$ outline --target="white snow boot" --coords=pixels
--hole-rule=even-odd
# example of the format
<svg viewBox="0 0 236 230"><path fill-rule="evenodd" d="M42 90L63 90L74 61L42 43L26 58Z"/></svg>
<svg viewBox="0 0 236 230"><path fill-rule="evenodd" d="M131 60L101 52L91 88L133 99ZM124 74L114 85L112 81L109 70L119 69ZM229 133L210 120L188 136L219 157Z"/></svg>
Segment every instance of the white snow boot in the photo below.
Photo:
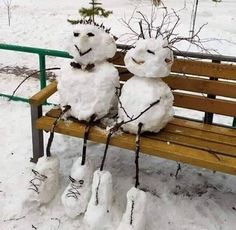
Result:
<svg viewBox="0 0 236 230"><path fill-rule="evenodd" d="M95 230L106 229L105 226L109 224L111 216L112 196L112 176L110 172L98 170L94 172L94 175L92 187L92 195L88 205L88 207L84 217L84 223L90 228L88 229Z"/></svg>
<svg viewBox="0 0 236 230"><path fill-rule="evenodd" d="M56 156L46 157L44 156L40 158L39 159L35 167L36 168L31 171L33 172L33 176L31 180L30 181L30 185L28 188L28 192L25 201L25 203L32 202L36 202L38 206L39 205L42 204L46 204L51 201L54 197L58 190L59 184L59 173L60 163L58 157Z"/></svg>
<svg viewBox="0 0 236 230"><path fill-rule="evenodd" d="M82 157L79 157L73 165L71 170L71 174L70 178L71 182L65 190L61 198L63 204L67 215L72 218L74 218L79 215L85 212L90 198L91 196L91 188L93 172L94 168L92 164L89 160L87 160L85 165L81 165L82 159Z"/></svg>
<svg viewBox="0 0 236 230"><path fill-rule="evenodd" d="M128 191L127 196L127 204L125 213L124 213L120 224L117 230L145 230L146 222L146 193L134 187L133 187Z"/></svg>

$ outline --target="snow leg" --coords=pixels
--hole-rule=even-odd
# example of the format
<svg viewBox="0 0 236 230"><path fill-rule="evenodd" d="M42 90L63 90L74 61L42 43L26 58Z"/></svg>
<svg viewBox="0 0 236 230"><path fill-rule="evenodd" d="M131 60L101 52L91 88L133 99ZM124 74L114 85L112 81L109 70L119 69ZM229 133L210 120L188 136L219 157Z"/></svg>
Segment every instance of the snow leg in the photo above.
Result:
<svg viewBox="0 0 236 230"><path fill-rule="evenodd" d="M79 157L72 167L71 171L71 175L69 177L70 183L67 187L62 195L61 199L66 213L69 217L74 218L79 215L85 212L91 195L91 188L93 172L94 167L90 161L86 162L86 158L87 142L91 125L95 118L93 115L85 128L84 136L82 153L82 157Z"/></svg>
<svg viewBox="0 0 236 230"><path fill-rule="evenodd" d="M92 164L88 159L84 165L81 164L83 158L79 157L73 165L71 171L71 175L69 178L71 182L70 183L65 190L61 198L66 213L69 217L74 218L79 215L85 212L91 195L91 188L93 172L93 166Z"/></svg>
<svg viewBox="0 0 236 230"><path fill-rule="evenodd" d="M138 188L133 187L128 191L127 196L127 204L125 213L124 213L120 224L117 230L145 230L146 220L146 193Z"/></svg>
<svg viewBox="0 0 236 230"><path fill-rule="evenodd" d="M50 150L54 136L54 130L59 120L60 120L64 113L68 111L71 107L68 105L62 110L60 114L53 124L50 131L50 135L47 146L46 151L46 156L40 157L35 167L32 171L33 172L32 177L29 182L28 192L23 203L24 207L26 204L26 206L33 202L36 203L37 206L41 204L45 204L51 201L54 197L58 189L59 179L59 169L60 165L59 160L56 156L51 156Z"/></svg>
<svg viewBox="0 0 236 230"><path fill-rule="evenodd" d="M88 207L84 217L84 221L89 228L89 229L96 230L105 229L106 225L110 225L109 224L111 217L112 195L112 175L107 171L102 171L98 170L94 172L94 174L92 188L92 195L88 205Z"/></svg>
<svg viewBox="0 0 236 230"><path fill-rule="evenodd" d="M38 206L41 204L45 204L51 201L54 197L58 189L59 181L59 169L60 165L59 160L57 156L47 157L44 156L40 158L39 159L35 167L36 168L32 170L33 174L33 178L28 182L30 182L30 186L28 188L28 193L26 194L26 198L24 202L24 205L26 205L28 209L33 201Z"/></svg>
<svg viewBox="0 0 236 230"><path fill-rule="evenodd" d="M136 138L136 147L135 156L136 172L136 176L135 187L133 187L128 191L127 196L127 204L125 213L124 213L120 224L118 228L118 230L145 230L146 220L146 193L137 188L139 184L139 163L140 141L140 137L141 131L143 124L139 122L138 132Z"/></svg>
<svg viewBox="0 0 236 230"><path fill-rule="evenodd" d="M92 195L89 202L87 210L84 217L84 221L90 229L99 230L99 229L103 229L107 226L109 226L109 220L111 219L111 215L110 210L111 212L112 198L112 176L110 172L106 171L103 170L107 153L111 137L113 133L114 132L110 131L107 137L106 145L105 149L104 154L100 168L100 170L95 171L94 174L92 188Z"/></svg>

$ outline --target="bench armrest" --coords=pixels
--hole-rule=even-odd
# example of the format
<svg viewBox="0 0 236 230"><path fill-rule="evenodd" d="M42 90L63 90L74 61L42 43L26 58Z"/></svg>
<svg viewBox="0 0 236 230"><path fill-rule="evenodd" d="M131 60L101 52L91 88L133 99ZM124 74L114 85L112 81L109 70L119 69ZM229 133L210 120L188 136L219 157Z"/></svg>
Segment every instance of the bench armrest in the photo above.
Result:
<svg viewBox="0 0 236 230"><path fill-rule="evenodd" d="M44 103L47 99L48 98L57 91L57 83L58 82L54 81L51 83L43 89L34 95L29 99L30 104L33 105L38 106Z"/></svg>

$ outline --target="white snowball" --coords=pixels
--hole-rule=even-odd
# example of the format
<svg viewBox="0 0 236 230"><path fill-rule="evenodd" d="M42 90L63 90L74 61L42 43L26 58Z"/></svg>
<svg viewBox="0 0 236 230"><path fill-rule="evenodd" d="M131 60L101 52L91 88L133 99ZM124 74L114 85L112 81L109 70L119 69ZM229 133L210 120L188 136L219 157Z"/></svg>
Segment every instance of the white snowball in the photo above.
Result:
<svg viewBox="0 0 236 230"><path fill-rule="evenodd" d="M144 113L141 117L134 121L128 123L122 126L124 130L128 131L132 133L137 133L139 122L143 123L142 132L147 131L155 132L159 132L172 118L174 113L173 106L173 97L172 93L170 89L161 79L157 78L147 78L134 76L125 83L122 89L120 100L123 106L130 117L136 117L143 111L150 106L150 104L160 99L160 102ZM124 111L119 107L118 113L119 119L125 121L129 120Z"/></svg>
<svg viewBox="0 0 236 230"><path fill-rule="evenodd" d="M111 172L98 170L94 172L94 174L92 188L92 195L88 205L88 207L84 217L84 221L87 226L92 230L99 230L106 229L105 225L109 225L109 224L111 217L112 196L113 192L112 185L112 177L110 173Z"/></svg>
<svg viewBox="0 0 236 230"><path fill-rule="evenodd" d="M142 40L137 41L135 48L129 50L126 55L124 60L126 66L129 71L137 76L141 77L145 77L158 78L167 76L170 74L171 66L173 62L173 52L168 48L168 44L166 40L164 40L160 37L156 39L154 38L144 39L146 40L140 39Z"/></svg>
<svg viewBox="0 0 236 230"><path fill-rule="evenodd" d="M59 160L57 156L53 156L49 157L40 157L35 167L36 174L37 175L33 174L31 179L30 179L32 182L29 187L27 191L25 202L25 206L30 205L31 201L38 204L36 205L45 204L51 201L57 193L59 184L59 169L60 165ZM34 187L32 183L36 185ZM38 192L34 191L37 190Z"/></svg>
<svg viewBox="0 0 236 230"><path fill-rule="evenodd" d="M76 62L78 62L83 65L92 64L106 60L114 56L116 52L116 44L114 39L111 34L106 33L103 29L96 27L98 26L90 25L79 24L74 28L74 33L76 37L74 35L70 42L68 51L73 57Z"/></svg>
<svg viewBox="0 0 236 230"><path fill-rule="evenodd" d="M76 182L71 182L65 190L61 198L66 213L69 217L74 218L79 215L85 212L91 195L91 186L92 182L93 170L94 168L92 163L87 159L85 165L81 165L81 161L82 159L80 156L73 165L71 171L71 176L75 181Z"/></svg>
<svg viewBox="0 0 236 230"><path fill-rule="evenodd" d="M97 119L98 119L108 114L111 109L117 107L116 87L119 87L119 79L118 72L113 65L107 62L104 62L96 65L95 66L92 72L79 69L72 68L69 64L63 67L61 76L58 77L58 91L60 96L61 106L68 105L72 107L68 114L75 117L80 120L89 120L92 115L96 114Z"/></svg>
<svg viewBox="0 0 236 230"><path fill-rule="evenodd" d="M146 193L134 187L133 187L128 191L127 196L127 204L125 213L124 213L120 224L117 230L145 230L146 222L146 214L147 216L146 209L146 205L147 201L146 197Z"/></svg>

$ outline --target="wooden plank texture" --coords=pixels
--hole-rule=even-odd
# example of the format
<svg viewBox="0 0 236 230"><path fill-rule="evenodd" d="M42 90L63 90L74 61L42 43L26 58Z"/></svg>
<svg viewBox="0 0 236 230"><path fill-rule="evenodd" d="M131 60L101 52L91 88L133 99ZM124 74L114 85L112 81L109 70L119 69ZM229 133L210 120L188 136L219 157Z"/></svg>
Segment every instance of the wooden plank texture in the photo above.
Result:
<svg viewBox="0 0 236 230"><path fill-rule="evenodd" d="M209 80L193 77L174 76L170 76L162 79L167 83L170 88L183 90L200 93L208 94L233 98L236 98L236 84L228 82L218 81Z"/></svg>
<svg viewBox="0 0 236 230"><path fill-rule="evenodd" d="M48 98L57 91L57 85L56 81L54 81L51 83L43 89L29 99L30 103L31 104L37 106L43 104L47 99Z"/></svg>
<svg viewBox="0 0 236 230"><path fill-rule="evenodd" d="M205 112L209 112L233 117L236 116L236 102L226 100L218 99L212 99L202 96L198 96L184 93L174 92L174 105L178 107L186 108Z"/></svg>
<svg viewBox="0 0 236 230"><path fill-rule="evenodd" d="M215 153L205 150L201 150L181 145L166 142L166 141L155 140L145 137L141 137L141 152L148 154L186 163L201 167L208 168L214 170L236 175L236 158ZM83 137L84 125L80 123L68 123L60 121L55 130L56 132L61 133L67 135L78 137ZM111 145L131 150L135 150L135 136L130 134L123 134L114 136L111 141ZM90 140L100 143L106 143L106 133L102 130L96 127L92 127L89 137ZM36 127L39 129L49 130L56 118L46 117L42 117L36 122Z"/></svg>
<svg viewBox="0 0 236 230"><path fill-rule="evenodd" d="M182 59L176 58L172 66L172 72L178 73L182 73L194 75L210 77L226 79L231 80L236 80L236 65L230 64L225 64L215 63L203 61L198 61L186 59ZM120 52L117 52L114 58L111 59L112 62L117 65L124 66L125 66L124 61L124 53Z"/></svg>

